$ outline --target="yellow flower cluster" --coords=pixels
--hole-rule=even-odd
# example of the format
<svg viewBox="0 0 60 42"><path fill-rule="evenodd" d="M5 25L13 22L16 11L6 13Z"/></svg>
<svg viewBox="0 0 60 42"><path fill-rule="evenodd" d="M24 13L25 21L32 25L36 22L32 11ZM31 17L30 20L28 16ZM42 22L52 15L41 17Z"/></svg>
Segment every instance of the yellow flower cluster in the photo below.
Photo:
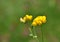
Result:
<svg viewBox="0 0 60 42"><path fill-rule="evenodd" d="M33 20L32 25L32 26L41 25L41 24L46 22L46 16L38 16Z"/></svg>
<svg viewBox="0 0 60 42"><path fill-rule="evenodd" d="M20 18L20 21L24 23L29 20L32 20L32 15L27 15L22 18Z"/></svg>

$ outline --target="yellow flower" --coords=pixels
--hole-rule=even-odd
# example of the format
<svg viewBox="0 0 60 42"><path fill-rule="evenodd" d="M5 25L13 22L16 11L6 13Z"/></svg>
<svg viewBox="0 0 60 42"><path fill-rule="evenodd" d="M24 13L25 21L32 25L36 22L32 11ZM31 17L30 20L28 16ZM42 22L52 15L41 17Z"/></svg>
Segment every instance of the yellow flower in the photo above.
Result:
<svg viewBox="0 0 60 42"><path fill-rule="evenodd" d="M46 23L46 16L38 16L33 20L32 25L32 26L41 25L42 23Z"/></svg>
<svg viewBox="0 0 60 42"><path fill-rule="evenodd" d="M37 17L39 21L42 21L42 23L46 23L46 16L39 16Z"/></svg>
<svg viewBox="0 0 60 42"><path fill-rule="evenodd" d="M20 18L20 21L24 23L29 20L32 20L32 15L27 15L22 18Z"/></svg>
<svg viewBox="0 0 60 42"><path fill-rule="evenodd" d="M26 19L28 20L32 20L32 15L26 15Z"/></svg>

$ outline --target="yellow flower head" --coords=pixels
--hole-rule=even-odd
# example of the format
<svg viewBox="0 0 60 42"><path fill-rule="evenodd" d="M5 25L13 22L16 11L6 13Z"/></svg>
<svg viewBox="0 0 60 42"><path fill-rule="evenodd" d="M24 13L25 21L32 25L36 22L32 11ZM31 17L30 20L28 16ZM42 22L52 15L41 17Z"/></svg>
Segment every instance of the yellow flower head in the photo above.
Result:
<svg viewBox="0 0 60 42"><path fill-rule="evenodd" d="M25 16L27 20L32 20L32 15L27 15Z"/></svg>
<svg viewBox="0 0 60 42"><path fill-rule="evenodd" d="M29 20L32 20L32 15L27 15L22 18L20 18L20 21L24 23Z"/></svg>
<svg viewBox="0 0 60 42"><path fill-rule="evenodd" d="M41 24L46 22L46 16L38 16L33 20L32 25L32 26L41 25ZM36 24L33 24L34 23Z"/></svg>

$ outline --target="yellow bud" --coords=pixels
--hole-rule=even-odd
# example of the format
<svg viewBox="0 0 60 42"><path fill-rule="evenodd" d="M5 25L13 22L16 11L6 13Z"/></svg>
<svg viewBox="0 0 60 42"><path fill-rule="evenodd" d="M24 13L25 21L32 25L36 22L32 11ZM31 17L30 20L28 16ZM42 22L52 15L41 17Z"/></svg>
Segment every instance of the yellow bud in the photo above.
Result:
<svg viewBox="0 0 60 42"><path fill-rule="evenodd" d="M35 22L39 20L40 19L36 18L32 21L36 21Z"/></svg>
<svg viewBox="0 0 60 42"><path fill-rule="evenodd" d="M24 17L23 18L26 22L26 17Z"/></svg>
<svg viewBox="0 0 60 42"><path fill-rule="evenodd" d="M45 23L46 23L46 16L43 16L42 22Z"/></svg>
<svg viewBox="0 0 60 42"><path fill-rule="evenodd" d="M26 19L28 20L32 20L32 15L26 15Z"/></svg>
<svg viewBox="0 0 60 42"><path fill-rule="evenodd" d="M41 25L42 23L40 20L38 25Z"/></svg>
<svg viewBox="0 0 60 42"><path fill-rule="evenodd" d="M20 21L24 23L25 23L25 20L21 18L20 17Z"/></svg>
<svg viewBox="0 0 60 42"><path fill-rule="evenodd" d="M32 20L32 16L30 16L29 15L28 20Z"/></svg>
<svg viewBox="0 0 60 42"><path fill-rule="evenodd" d="M39 21L34 21L38 24L39 24Z"/></svg>
<svg viewBox="0 0 60 42"><path fill-rule="evenodd" d="M36 26L37 25L35 21L34 23L33 21L32 26Z"/></svg>
<svg viewBox="0 0 60 42"><path fill-rule="evenodd" d="M42 20L42 16L38 16L39 21L41 21Z"/></svg>

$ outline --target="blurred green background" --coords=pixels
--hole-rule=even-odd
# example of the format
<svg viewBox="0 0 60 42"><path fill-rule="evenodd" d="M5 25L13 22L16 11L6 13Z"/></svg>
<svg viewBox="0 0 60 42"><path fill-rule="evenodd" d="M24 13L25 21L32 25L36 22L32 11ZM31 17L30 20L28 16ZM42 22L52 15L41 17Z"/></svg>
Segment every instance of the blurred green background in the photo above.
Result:
<svg viewBox="0 0 60 42"><path fill-rule="evenodd" d="M35 17L39 15L46 15L47 17L47 23L42 26L41 28L43 28L43 32L44 32L43 36L44 38L44 42L60 42L60 0L0 0L0 42L36 42L33 38L28 36L29 32L27 28L24 27L26 26L22 23L21 23L19 19L21 18L19 17L23 17L26 13L28 13L34 16ZM41 36L41 32L39 28L36 28L37 34L39 37L39 41L41 42L42 39L41 38L42 34Z"/></svg>

